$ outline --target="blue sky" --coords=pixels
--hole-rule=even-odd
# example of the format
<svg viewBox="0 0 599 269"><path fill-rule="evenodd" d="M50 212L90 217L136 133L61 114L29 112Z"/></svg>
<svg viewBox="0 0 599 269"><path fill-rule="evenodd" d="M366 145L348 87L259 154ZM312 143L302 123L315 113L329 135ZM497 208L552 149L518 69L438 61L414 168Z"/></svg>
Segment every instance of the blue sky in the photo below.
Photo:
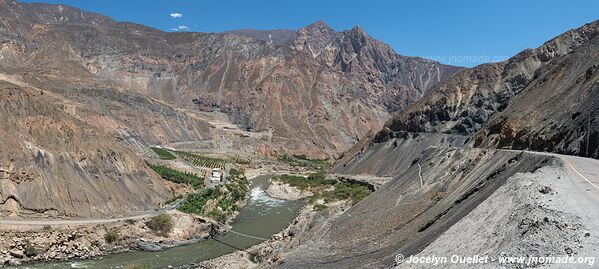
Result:
<svg viewBox="0 0 599 269"><path fill-rule="evenodd" d="M359 25L372 36L392 46L399 54L431 58L445 63L470 67L484 62L500 60L510 57L524 49L539 46L545 41L565 31L599 19L599 1L570 0L566 1L549 0L545 1L508 0L500 1L456 1L400 1L304 0L300 1L266 0L205 1L193 0L40 0L28 2L61 3L104 14L117 20L139 23L167 31L178 29L190 31L211 32L245 28L266 29L297 29L321 19L339 31Z"/></svg>

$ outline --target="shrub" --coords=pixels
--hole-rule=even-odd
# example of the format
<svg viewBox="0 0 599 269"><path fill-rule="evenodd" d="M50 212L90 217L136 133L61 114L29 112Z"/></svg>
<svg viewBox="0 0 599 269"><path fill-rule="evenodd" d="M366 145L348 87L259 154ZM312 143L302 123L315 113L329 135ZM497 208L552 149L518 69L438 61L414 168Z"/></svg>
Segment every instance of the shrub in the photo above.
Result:
<svg viewBox="0 0 599 269"><path fill-rule="evenodd" d="M316 211L320 211L327 208L327 206L323 204L316 204L315 203L314 208Z"/></svg>
<svg viewBox="0 0 599 269"><path fill-rule="evenodd" d="M330 201L337 200L341 200L352 199L352 205L355 205L371 193L372 191L365 186L355 183L351 184L347 183L340 183L335 185L335 190L325 193L324 196L325 200Z"/></svg>
<svg viewBox="0 0 599 269"><path fill-rule="evenodd" d="M177 155L184 160L193 164L197 166L203 167L214 168L218 168L225 169L226 165L231 163L231 161L227 159L206 156L187 152L180 151L176 151Z"/></svg>
<svg viewBox="0 0 599 269"><path fill-rule="evenodd" d="M220 208L215 208L208 212L207 216L213 219L222 223L225 223L227 219L227 214L219 209Z"/></svg>
<svg viewBox="0 0 599 269"><path fill-rule="evenodd" d="M162 148L154 147L150 148L162 159L167 160L173 160L177 158L167 150Z"/></svg>
<svg viewBox="0 0 599 269"><path fill-rule="evenodd" d="M41 228L43 229L41 230L48 231L52 229L51 225L45 225Z"/></svg>
<svg viewBox="0 0 599 269"><path fill-rule="evenodd" d="M330 166L329 161L326 159L310 159L305 155L295 155L291 156L287 155L283 155L278 157L279 161L286 163L292 166L308 167L313 168L320 170L324 170Z"/></svg>
<svg viewBox="0 0 599 269"><path fill-rule="evenodd" d="M114 228L111 228L106 232L105 237L106 242L111 243L112 243L118 240L120 236L118 230Z"/></svg>
<svg viewBox="0 0 599 269"><path fill-rule="evenodd" d="M38 253L38 251L36 247L28 240L27 241L26 239L25 244L24 254L28 257L36 256Z"/></svg>
<svg viewBox="0 0 599 269"><path fill-rule="evenodd" d="M186 200L178 209L180 211L186 213L202 214L204 207L209 200L217 197L221 194L219 189L207 189L199 193L193 193L188 196Z"/></svg>
<svg viewBox="0 0 599 269"><path fill-rule="evenodd" d="M233 178L239 178L243 176L244 174L242 170L234 169L236 168L231 168L229 172L229 176Z"/></svg>
<svg viewBox="0 0 599 269"><path fill-rule="evenodd" d="M161 236L167 237L170 232L172 231L174 224L171 216L163 212L155 216L147 223L147 227L149 228L157 234Z"/></svg>
<svg viewBox="0 0 599 269"><path fill-rule="evenodd" d="M327 179L325 173L312 173L307 178L301 177L303 176L287 175L287 174L279 176L279 179L285 183L303 190L311 188L316 188L325 185L334 185L337 181L333 179Z"/></svg>

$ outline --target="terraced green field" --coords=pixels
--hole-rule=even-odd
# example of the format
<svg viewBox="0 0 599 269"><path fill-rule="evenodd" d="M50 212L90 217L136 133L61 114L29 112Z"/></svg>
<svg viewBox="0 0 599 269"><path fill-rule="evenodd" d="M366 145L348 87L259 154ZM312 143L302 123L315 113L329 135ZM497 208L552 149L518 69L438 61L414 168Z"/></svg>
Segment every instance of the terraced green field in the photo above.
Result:
<svg viewBox="0 0 599 269"><path fill-rule="evenodd" d="M218 168L225 169L225 165L232 163L232 161L226 159L211 157L206 156L187 152L177 151L176 153L179 157L192 164L198 166L203 167L214 168Z"/></svg>

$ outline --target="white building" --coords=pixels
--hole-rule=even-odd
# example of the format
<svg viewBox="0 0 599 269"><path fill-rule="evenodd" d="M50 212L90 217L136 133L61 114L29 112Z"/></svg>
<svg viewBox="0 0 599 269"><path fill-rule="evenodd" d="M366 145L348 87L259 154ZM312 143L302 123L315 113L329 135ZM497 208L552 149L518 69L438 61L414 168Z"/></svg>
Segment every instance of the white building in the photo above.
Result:
<svg viewBox="0 0 599 269"><path fill-rule="evenodd" d="M220 182L221 180L221 176L222 174L220 169L218 168L213 168L212 171L210 178L210 182Z"/></svg>

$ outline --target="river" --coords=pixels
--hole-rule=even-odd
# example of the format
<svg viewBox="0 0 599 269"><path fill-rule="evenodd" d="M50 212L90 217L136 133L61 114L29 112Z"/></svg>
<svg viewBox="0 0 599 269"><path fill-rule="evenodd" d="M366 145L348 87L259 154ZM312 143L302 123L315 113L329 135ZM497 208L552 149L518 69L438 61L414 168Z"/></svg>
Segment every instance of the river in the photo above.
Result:
<svg viewBox="0 0 599 269"><path fill-rule="evenodd" d="M171 266L175 267L199 262L227 254L239 249L243 249L264 241L257 238L267 238L287 227L296 216L303 205L301 201L288 201L276 199L269 196L265 192L270 176L260 176L253 179L249 197L246 204L232 223L233 231L251 236L256 238L252 238L229 232L220 237L189 245L171 248L160 252L148 252L138 251L107 255L97 259L63 262L28 264L17 268L42 268L46 269L71 268L89 268L100 269L125 268L130 264L144 264L154 268L167 268Z"/></svg>

